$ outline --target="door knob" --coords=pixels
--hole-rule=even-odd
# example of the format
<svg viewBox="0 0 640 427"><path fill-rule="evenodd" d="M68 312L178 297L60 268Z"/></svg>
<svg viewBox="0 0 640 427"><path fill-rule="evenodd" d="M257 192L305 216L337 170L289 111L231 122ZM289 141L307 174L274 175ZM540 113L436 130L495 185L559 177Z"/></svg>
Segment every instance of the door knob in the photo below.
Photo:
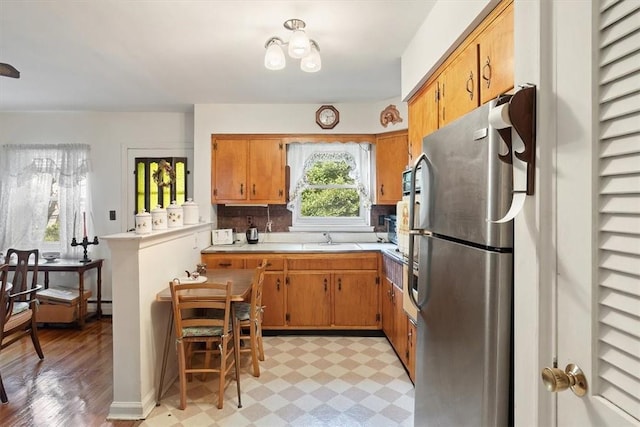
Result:
<svg viewBox="0 0 640 427"><path fill-rule="evenodd" d="M565 390L569 387L577 396L581 397L585 395L588 389L586 377L581 369L576 364L568 364L564 371L556 367L552 368L547 367L543 369L541 374L543 383L548 391L553 392L557 392Z"/></svg>

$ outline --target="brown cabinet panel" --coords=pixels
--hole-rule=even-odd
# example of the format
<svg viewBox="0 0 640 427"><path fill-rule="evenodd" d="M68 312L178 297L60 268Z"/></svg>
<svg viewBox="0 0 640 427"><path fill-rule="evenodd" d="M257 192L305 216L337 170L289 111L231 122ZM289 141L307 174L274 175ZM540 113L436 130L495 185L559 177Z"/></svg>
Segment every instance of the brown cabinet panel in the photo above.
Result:
<svg viewBox="0 0 640 427"><path fill-rule="evenodd" d="M280 272L267 271L264 278L262 304L264 308L263 315L263 326L268 327L283 327L285 324L285 311L284 288L284 274Z"/></svg>
<svg viewBox="0 0 640 427"><path fill-rule="evenodd" d="M280 140L259 139L249 141L249 191L248 198L253 201L270 200L280 200L284 201L284 189L285 185L284 180L284 146Z"/></svg>
<svg viewBox="0 0 640 427"><path fill-rule="evenodd" d="M206 264L208 269L240 269L244 268L244 260L242 257L230 256L227 254L223 255L213 254L202 254L201 257L202 262Z"/></svg>
<svg viewBox="0 0 640 427"><path fill-rule="evenodd" d="M508 91L514 87L513 61L514 51L513 27L514 29L513 5L503 11L487 28L478 38L479 50L481 104L485 103Z"/></svg>
<svg viewBox="0 0 640 427"><path fill-rule="evenodd" d="M245 268L257 268L261 264L263 259L267 259L267 264L266 271L284 271L284 258L279 254L266 254L266 252L263 256L249 257L245 257Z"/></svg>
<svg viewBox="0 0 640 427"><path fill-rule="evenodd" d="M379 323L378 314L378 290L376 282L377 272L341 272L333 274L334 305L334 315L333 324L338 327L345 326L375 326Z"/></svg>
<svg viewBox="0 0 640 427"><path fill-rule="evenodd" d="M439 125L442 126L471 111L479 106L480 102L478 94L478 48L475 43L471 43L459 54L443 72L439 81L441 81L440 92L440 116Z"/></svg>
<svg viewBox="0 0 640 427"><path fill-rule="evenodd" d="M247 199L247 174L248 142L245 140L233 140L217 139L213 141L212 154L212 200L231 200L240 201Z"/></svg>
<svg viewBox="0 0 640 427"><path fill-rule="evenodd" d="M244 138L239 138L228 135L227 137L212 136L212 203L262 203L285 204L285 161L284 146L280 138L258 138L252 139L249 134Z"/></svg>
<svg viewBox="0 0 640 427"><path fill-rule="evenodd" d="M287 323L289 326L328 327L331 325L331 275L327 273L293 272L289 271L287 279L287 314L288 318Z"/></svg>
<svg viewBox="0 0 640 427"><path fill-rule="evenodd" d="M408 122L410 151L411 156L410 165L413 165L418 156L422 153L422 141L425 136L438 129L439 113L439 82L435 80L424 88L411 102L408 107L409 113L409 124Z"/></svg>
<svg viewBox="0 0 640 427"><path fill-rule="evenodd" d="M393 285L391 281L386 277L383 278L381 300L382 298L382 329L385 335L391 340L394 334L394 321L395 323L394 309L392 297Z"/></svg>
<svg viewBox="0 0 640 427"><path fill-rule="evenodd" d="M359 256L349 255L334 255L328 256L324 255L320 256L316 254L315 257L293 257L288 259L288 266L289 270L323 270L327 271L338 270L377 270L377 263L378 255L375 253L365 253Z"/></svg>
<svg viewBox="0 0 640 427"><path fill-rule="evenodd" d="M408 137L406 132L397 134L395 132L391 135L379 135L376 139L376 204L382 205L389 204L394 204L401 200L402 196L402 190L400 177L402 172L406 167L408 163Z"/></svg>
<svg viewBox="0 0 640 427"><path fill-rule="evenodd" d="M410 320L408 320L408 335L407 340L408 344L408 352L407 350L408 357L407 364L407 368L409 372L410 379L415 383L416 354L416 349L417 329L416 325Z"/></svg>

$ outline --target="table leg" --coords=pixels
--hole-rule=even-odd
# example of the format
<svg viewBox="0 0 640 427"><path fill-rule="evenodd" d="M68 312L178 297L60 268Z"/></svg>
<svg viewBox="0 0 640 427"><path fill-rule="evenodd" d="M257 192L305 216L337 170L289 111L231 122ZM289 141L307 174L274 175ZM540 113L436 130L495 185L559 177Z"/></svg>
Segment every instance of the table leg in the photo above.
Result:
<svg viewBox="0 0 640 427"><path fill-rule="evenodd" d="M79 315L78 324L81 330L85 325L85 318L87 310L86 306L86 302L84 298L84 270L81 269L79 272L79 293L80 297L79 306Z"/></svg>
<svg viewBox="0 0 640 427"><path fill-rule="evenodd" d="M174 316L173 314L173 310L171 310L168 323L164 346L163 355L159 385L157 393L156 406L160 406L163 390L163 386L166 368L172 332Z"/></svg>
<svg viewBox="0 0 640 427"><path fill-rule="evenodd" d="M44 271L44 285L45 289L48 289L49 287L49 271Z"/></svg>
<svg viewBox="0 0 640 427"><path fill-rule="evenodd" d="M101 293L102 295L101 288L102 284L101 275L101 263L97 268L97 319L101 319L102 312L101 307Z"/></svg>

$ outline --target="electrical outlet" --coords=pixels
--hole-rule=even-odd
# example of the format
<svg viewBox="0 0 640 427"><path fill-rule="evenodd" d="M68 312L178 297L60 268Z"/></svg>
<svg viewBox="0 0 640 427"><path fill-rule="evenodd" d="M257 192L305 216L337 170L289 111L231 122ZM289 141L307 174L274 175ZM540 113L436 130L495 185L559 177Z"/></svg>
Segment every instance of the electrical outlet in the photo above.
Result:
<svg viewBox="0 0 640 427"><path fill-rule="evenodd" d="M248 215L247 217L246 215L247 225L248 226L252 225L253 221L253 220L252 216Z"/></svg>
<svg viewBox="0 0 640 427"><path fill-rule="evenodd" d="M116 211L114 210L110 210L109 213L109 219L113 221L114 220L116 220Z"/></svg>
<svg viewBox="0 0 640 427"><path fill-rule="evenodd" d="M378 225L384 225L385 223L385 221L386 215L379 215L378 218Z"/></svg>

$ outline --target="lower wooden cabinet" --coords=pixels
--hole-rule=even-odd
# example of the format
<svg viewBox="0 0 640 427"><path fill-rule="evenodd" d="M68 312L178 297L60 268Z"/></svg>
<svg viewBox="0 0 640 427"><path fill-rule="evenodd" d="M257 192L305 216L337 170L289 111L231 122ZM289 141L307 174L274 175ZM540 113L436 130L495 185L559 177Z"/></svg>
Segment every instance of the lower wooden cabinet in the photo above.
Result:
<svg viewBox="0 0 640 427"><path fill-rule="evenodd" d="M409 374L411 380L415 383L416 356L417 325L410 319L408 319L407 359L407 367Z"/></svg>
<svg viewBox="0 0 640 427"><path fill-rule="evenodd" d="M331 273L317 273L301 271L288 272L287 279L287 283L286 322L288 326L299 327L331 327L331 291L330 287Z"/></svg>
<svg viewBox="0 0 640 427"><path fill-rule="evenodd" d="M263 295L262 299L263 311L263 327L281 327L285 325L284 281L284 273L281 271L266 271L263 286Z"/></svg>
<svg viewBox="0 0 640 427"><path fill-rule="evenodd" d="M350 254L278 254L208 253L201 256L203 263L207 263L207 268L256 268L265 257L268 263L265 275L263 294L263 329L381 329L379 263L380 256L376 251Z"/></svg>

